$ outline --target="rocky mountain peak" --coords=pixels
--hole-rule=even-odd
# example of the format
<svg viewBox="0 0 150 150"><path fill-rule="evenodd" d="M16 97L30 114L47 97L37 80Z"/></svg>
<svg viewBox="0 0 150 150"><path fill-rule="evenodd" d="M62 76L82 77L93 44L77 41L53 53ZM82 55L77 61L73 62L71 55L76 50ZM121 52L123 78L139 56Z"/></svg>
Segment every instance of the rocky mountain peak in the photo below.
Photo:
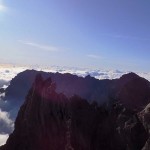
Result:
<svg viewBox="0 0 150 150"><path fill-rule="evenodd" d="M35 79L29 91L25 101L21 107L16 120L15 125L15 130L10 136L6 144L0 148L0 150L71 150L95 150L99 149L106 150L141 150L147 141L148 144L148 133L143 122L140 117L140 115L124 106L122 103L116 100L111 107L106 109L106 105L98 105L97 102L90 103L86 100L76 95L69 98L64 95L64 94L56 92L56 85L51 78L43 79L39 73Z"/></svg>

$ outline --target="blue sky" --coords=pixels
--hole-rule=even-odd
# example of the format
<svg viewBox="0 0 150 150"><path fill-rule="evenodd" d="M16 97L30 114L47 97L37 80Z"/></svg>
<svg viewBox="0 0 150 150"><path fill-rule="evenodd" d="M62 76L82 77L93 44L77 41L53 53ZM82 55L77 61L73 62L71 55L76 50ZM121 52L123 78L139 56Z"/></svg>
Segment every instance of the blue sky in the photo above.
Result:
<svg viewBox="0 0 150 150"><path fill-rule="evenodd" d="M30 64L68 66L85 67L109 69L115 69L135 71L149 71L150 61L150 8L149 10L150 2L149 0L140 1L142 0L29 0L31 1L23 0L20 1L16 0L0 0L0 63L7 63Z"/></svg>

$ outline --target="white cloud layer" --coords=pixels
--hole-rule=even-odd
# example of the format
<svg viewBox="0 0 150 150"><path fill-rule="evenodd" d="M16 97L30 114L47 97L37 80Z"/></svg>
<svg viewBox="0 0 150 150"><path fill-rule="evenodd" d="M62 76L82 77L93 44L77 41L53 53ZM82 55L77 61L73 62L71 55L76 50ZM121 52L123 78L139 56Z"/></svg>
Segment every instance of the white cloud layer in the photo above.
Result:
<svg viewBox="0 0 150 150"><path fill-rule="evenodd" d="M9 136L8 134L0 134L0 146L5 144Z"/></svg>
<svg viewBox="0 0 150 150"><path fill-rule="evenodd" d="M29 68L27 67L18 67L14 66L10 65L12 66L0 66L0 80L7 81L9 81L13 78L20 72L24 71L25 70Z"/></svg>
<svg viewBox="0 0 150 150"><path fill-rule="evenodd" d="M4 134L12 132L14 127L14 123L13 122L10 118L10 116L8 112L2 111L0 108L0 133L2 134L6 133Z"/></svg>
<svg viewBox="0 0 150 150"><path fill-rule="evenodd" d="M52 66L48 67L34 66L27 66L23 67L19 66L12 65L8 66L0 66L0 86L1 88L4 83L5 85L5 82L8 82L13 78L19 73L27 69L33 69L41 71L41 70L47 72L56 72L65 73L69 73L84 77L88 75L92 75L91 76L101 80L102 79L114 79L119 78L124 74L131 72L129 71L112 70L96 69L83 68L71 67L66 67ZM144 78L150 81L150 72L135 72L135 73Z"/></svg>
<svg viewBox="0 0 150 150"><path fill-rule="evenodd" d="M2 111L0 108L0 146L6 143L6 142L8 138L10 133L13 131L14 127L14 121L10 119L10 116L8 112ZM3 106L1 105L0 105L1 108Z"/></svg>

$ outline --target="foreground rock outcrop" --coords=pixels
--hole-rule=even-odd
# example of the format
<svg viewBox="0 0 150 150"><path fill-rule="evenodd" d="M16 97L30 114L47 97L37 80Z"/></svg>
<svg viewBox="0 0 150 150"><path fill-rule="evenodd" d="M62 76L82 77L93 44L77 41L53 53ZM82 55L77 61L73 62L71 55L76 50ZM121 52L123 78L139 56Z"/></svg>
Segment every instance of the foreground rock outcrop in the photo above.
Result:
<svg viewBox="0 0 150 150"><path fill-rule="evenodd" d="M0 148L0 150L148 150L149 146L149 119L146 119L147 111L149 110L148 107L144 110L139 112L137 109L131 109L131 107L126 107L122 102L115 99L111 100L111 104L108 108L107 104L99 105L95 102L90 103L86 100L76 95L69 98L64 95L64 94L56 92L56 84L49 78L45 80L40 76L42 75L37 75L35 80L28 94L24 103L21 107L16 120L15 125L15 130L10 136L6 144Z"/></svg>

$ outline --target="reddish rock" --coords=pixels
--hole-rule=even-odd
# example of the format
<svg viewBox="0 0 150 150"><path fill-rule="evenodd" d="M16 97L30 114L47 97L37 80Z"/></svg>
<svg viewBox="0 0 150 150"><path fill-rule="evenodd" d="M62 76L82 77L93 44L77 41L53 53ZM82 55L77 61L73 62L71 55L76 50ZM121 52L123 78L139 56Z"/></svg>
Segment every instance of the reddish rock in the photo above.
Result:
<svg viewBox="0 0 150 150"><path fill-rule="evenodd" d="M37 75L35 81L32 86L28 94L24 103L21 107L16 120L15 125L15 130L10 136L6 144L0 148L0 150L70 150L68 149L77 150L141 150L146 143L148 139L148 133L144 126L142 121L138 117L135 112L127 108L123 105L117 101L114 101L112 105L108 109L107 105L99 106L96 102L90 103L86 100L79 97L80 96L75 96L68 98L63 94L56 92L56 84L52 82L51 77L44 81L41 76L42 75Z"/></svg>

